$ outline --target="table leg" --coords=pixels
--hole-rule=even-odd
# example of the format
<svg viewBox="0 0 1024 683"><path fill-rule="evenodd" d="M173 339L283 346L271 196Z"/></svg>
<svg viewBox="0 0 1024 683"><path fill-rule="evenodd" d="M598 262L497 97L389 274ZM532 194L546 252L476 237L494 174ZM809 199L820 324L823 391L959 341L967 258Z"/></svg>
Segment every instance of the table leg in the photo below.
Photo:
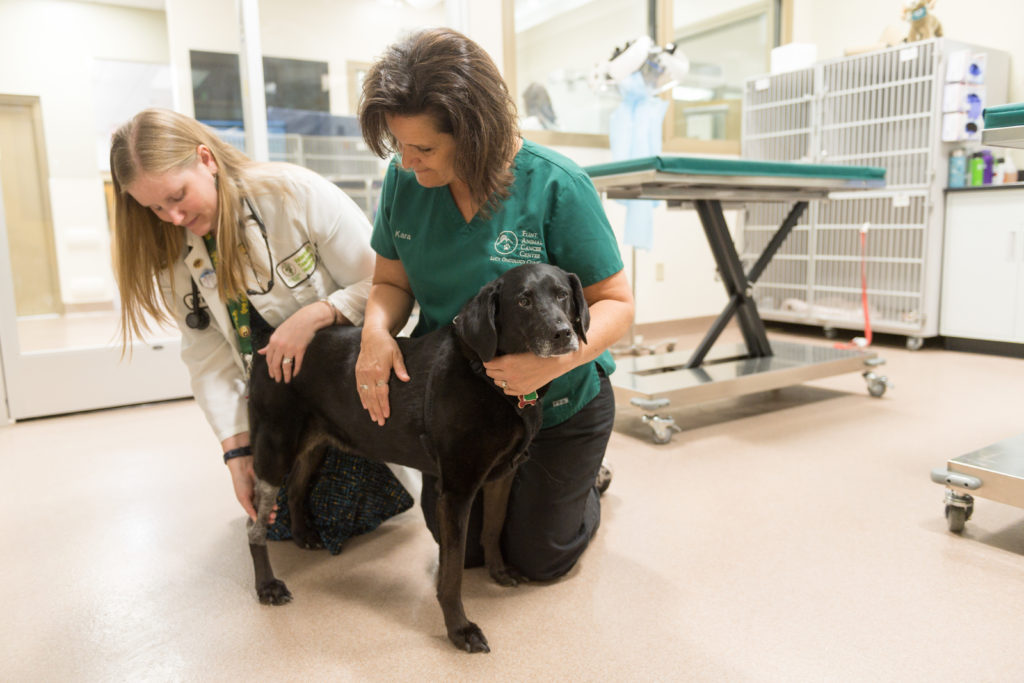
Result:
<svg viewBox="0 0 1024 683"><path fill-rule="evenodd" d="M695 368L701 365L706 355L734 315L738 317L742 334L750 357L764 357L772 355L764 324L758 313L752 295L753 284L762 273L791 231L808 205L806 201L797 202L765 248L748 275L743 272L742 264L729 231L720 200L696 200L694 204L724 285L729 296L729 301L687 363L687 368Z"/></svg>

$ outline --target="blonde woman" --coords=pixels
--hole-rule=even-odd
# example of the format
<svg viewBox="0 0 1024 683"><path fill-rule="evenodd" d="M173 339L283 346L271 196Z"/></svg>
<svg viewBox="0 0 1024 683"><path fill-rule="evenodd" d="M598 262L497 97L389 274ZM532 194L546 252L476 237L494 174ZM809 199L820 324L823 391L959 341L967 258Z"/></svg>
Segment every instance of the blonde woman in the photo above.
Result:
<svg viewBox="0 0 1024 683"><path fill-rule="evenodd" d="M254 472L249 440L246 387L251 325L267 324L275 329L264 352L272 378L287 382L301 371L304 352L316 330L332 324L362 324L374 262L368 221L356 204L336 186L312 171L293 165L254 162L194 119L168 110L152 109L142 111L113 134L109 162L115 193L115 271L122 299L121 328L125 347L148 329L147 320L173 320L182 332L182 358L190 373L193 393L220 443L236 496L249 517L257 518L252 502ZM336 453L326 460L320 482L332 511L356 502L338 499L336 484L359 488L369 508L353 516L368 521L357 529L341 529L340 536L367 530L398 510L411 505L411 499L387 468ZM333 552L343 539L328 529L332 519L312 523Z"/></svg>

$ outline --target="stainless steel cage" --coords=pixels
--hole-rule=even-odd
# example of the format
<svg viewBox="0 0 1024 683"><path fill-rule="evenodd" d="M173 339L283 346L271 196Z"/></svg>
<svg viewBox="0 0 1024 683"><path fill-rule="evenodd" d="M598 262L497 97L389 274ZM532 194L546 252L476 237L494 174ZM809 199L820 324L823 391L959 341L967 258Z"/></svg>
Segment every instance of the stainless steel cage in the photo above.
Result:
<svg viewBox="0 0 1024 683"><path fill-rule="evenodd" d="M947 155L954 145L941 142L943 92L949 55L963 49L987 54L986 105L1005 102L1009 58L1005 53L937 38L867 54L821 62L810 68L748 80L745 87L742 138L743 157L752 159L885 167L886 189L874 192L836 193L829 202L813 202L754 289L755 299L763 319L851 329L864 329L860 268L860 229L868 223L866 263L869 313L873 330L907 335L909 347L919 346L924 337L937 336ZM758 204L747 207L741 238L741 255L746 265L755 259L781 219L779 206Z"/></svg>

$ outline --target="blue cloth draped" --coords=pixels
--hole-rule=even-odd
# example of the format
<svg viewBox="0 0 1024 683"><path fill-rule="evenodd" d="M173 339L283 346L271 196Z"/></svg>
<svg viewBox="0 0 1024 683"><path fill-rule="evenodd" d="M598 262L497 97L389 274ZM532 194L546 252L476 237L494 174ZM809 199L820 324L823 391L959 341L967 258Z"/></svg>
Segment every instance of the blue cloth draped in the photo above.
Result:
<svg viewBox="0 0 1024 683"><path fill-rule="evenodd" d="M668 103L653 94L640 72L635 72L617 85L623 100L610 116L610 143L613 161L618 161L660 155L662 146L662 124ZM653 249L653 211L658 201L646 200L623 200L626 207L626 221L624 241L628 245L648 250Z"/></svg>

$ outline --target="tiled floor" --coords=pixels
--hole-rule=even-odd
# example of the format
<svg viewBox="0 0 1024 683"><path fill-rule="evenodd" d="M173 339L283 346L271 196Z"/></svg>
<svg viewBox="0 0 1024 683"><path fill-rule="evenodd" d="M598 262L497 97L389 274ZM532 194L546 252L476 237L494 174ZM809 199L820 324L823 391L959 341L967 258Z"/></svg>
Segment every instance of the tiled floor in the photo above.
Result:
<svg viewBox="0 0 1024 683"><path fill-rule="evenodd" d="M14 681L569 680L856 681L1021 680L1024 676L1024 510L980 499L962 537L946 531L941 488L929 480L929 471L954 456L1024 431L1022 359L881 346L894 387L881 399L869 398L859 375L851 374L742 398L671 411L684 431L663 447L651 443L633 408L623 407L608 451L616 476L604 499L602 528L575 570L560 582L506 589L491 583L483 570L468 571L464 590L468 614L484 628L493 649L489 655L466 655L448 645L433 588L437 551L415 507L334 556L280 543L271 548L276 568L296 597L287 607L260 606L255 599L242 512L234 500L216 442L191 400L31 421L0 429L0 470L6 483L0 511L6 618L0 628L0 679ZM682 331L681 347L696 340Z"/></svg>

